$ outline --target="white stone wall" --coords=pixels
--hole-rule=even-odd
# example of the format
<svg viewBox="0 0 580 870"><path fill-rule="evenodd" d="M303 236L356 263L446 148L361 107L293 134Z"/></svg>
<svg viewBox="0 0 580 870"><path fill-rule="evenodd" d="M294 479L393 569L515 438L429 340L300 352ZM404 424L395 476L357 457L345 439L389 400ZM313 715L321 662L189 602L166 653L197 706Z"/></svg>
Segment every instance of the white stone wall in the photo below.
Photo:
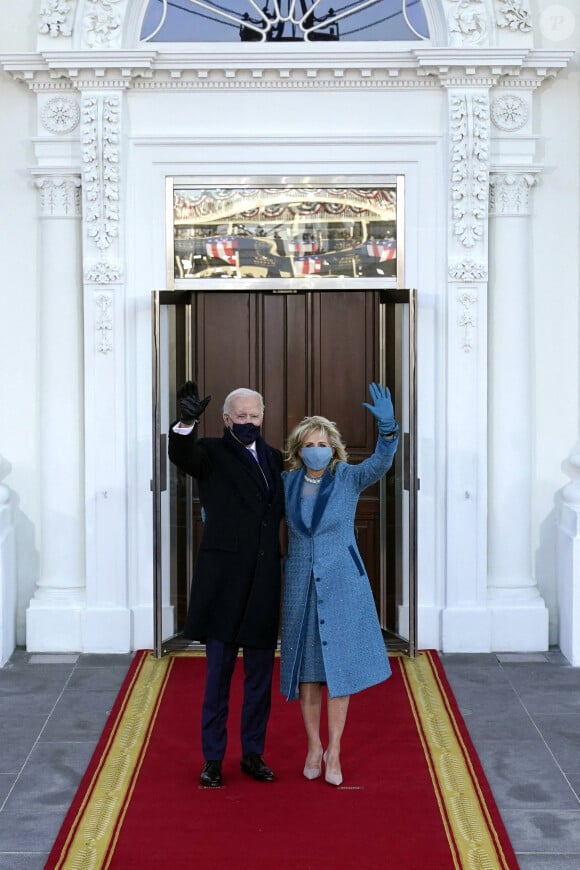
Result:
<svg viewBox="0 0 580 870"><path fill-rule="evenodd" d="M38 580L39 509L38 355L38 257L37 198L29 172L34 160L30 137L35 134L35 98L0 68L0 108L3 119L0 141L0 258L2 278L0 296L0 448L5 461L0 470L0 478L14 493L13 518L16 530L18 592L17 597L17 643L25 644L25 612ZM36 50L36 23L39 0L23 0L6 13L2 9L2 26L0 32L0 51L30 52Z"/></svg>
<svg viewBox="0 0 580 870"><path fill-rule="evenodd" d="M542 124L554 134L542 137L539 159L544 165L544 184L539 187L535 199L534 238L534 346L535 464L533 518L535 567L539 586L550 609L550 641L558 644L572 665L580 666L580 501L578 495L580 484L580 423L579 419L580 325L580 261L577 254L580 238L580 164L578 160L580 133L580 75L579 70L580 10L574 0L552 3L547 0L536 0L537 40L541 48L564 47L573 49L576 54L563 80L554 81L542 96Z"/></svg>
<svg viewBox="0 0 580 870"><path fill-rule="evenodd" d="M538 160L544 169L533 192L533 248L532 252L533 350L532 358L534 423L532 517L534 567L539 587L550 609L550 642L558 644L558 596L556 578L557 527L562 489L578 473L567 460L580 446L580 260L578 256L580 237L580 60L578 52L564 75L550 82L539 95ZM546 15L544 26L538 28L537 40L543 49L568 48L577 51L580 46L580 11L572 0L558 1L555 18L552 11L553 3L537 2L537 13ZM571 21L561 8L575 16L574 31L570 32Z"/></svg>

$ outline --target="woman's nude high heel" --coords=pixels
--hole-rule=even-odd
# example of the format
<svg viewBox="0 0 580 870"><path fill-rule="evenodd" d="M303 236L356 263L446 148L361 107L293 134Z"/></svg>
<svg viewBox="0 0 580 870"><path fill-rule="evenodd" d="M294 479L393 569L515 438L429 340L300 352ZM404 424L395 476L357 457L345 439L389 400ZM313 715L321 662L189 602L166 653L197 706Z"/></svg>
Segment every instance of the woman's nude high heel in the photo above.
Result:
<svg viewBox="0 0 580 870"><path fill-rule="evenodd" d="M333 773L328 770L327 763L327 751L323 754L323 758L325 765L325 781L330 784L335 786L339 786L343 783L343 778L341 773Z"/></svg>
<svg viewBox="0 0 580 870"><path fill-rule="evenodd" d="M303 773L304 777L309 780L313 780L319 778L321 775L321 768L322 760L317 766L311 767L307 765L304 766Z"/></svg>

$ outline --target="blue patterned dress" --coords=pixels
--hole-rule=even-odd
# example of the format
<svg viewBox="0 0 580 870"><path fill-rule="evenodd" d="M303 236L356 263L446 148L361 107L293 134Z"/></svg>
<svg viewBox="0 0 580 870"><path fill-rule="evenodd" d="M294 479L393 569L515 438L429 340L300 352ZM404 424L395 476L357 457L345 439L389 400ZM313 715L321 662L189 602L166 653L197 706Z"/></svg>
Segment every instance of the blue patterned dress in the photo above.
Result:
<svg viewBox="0 0 580 870"><path fill-rule="evenodd" d="M314 577L311 577L303 627L303 635L301 641L302 648L298 682L315 682L326 683L326 678L318 621L318 616ZM310 525L317 495L319 490L319 485L309 483L305 480L303 485L301 503L301 515L306 526Z"/></svg>

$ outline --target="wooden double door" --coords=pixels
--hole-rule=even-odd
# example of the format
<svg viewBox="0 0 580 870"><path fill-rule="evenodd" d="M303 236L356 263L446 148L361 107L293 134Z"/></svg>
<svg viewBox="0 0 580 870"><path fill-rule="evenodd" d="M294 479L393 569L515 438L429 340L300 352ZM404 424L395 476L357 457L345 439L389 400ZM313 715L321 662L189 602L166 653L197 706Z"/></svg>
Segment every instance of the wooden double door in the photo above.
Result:
<svg viewBox="0 0 580 870"><path fill-rule="evenodd" d="M225 394L242 385L258 390L265 398L263 435L270 444L283 450L288 432L306 415L320 414L336 422L346 444L350 462L360 462L372 453L377 439L376 421L362 403L369 400L368 386L371 381L384 381L391 390L400 422L404 402L401 366L402 341L399 312L379 291L304 291L294 292L198 292L169 291L162 293L165 318L159 327L163 342L168 344L160 386L166 393L165 427L176 416L175 391L189 377L197 382L201 395L212 394L212 400L202 418L198 435L220 436L223 430L222 405ZM360 498L356 519L358 542L369 576L382 627L395 638L398 633L398 609L404 596L401 555L403 466L403 437L398 457L384 481L366 490ZM194 483L171 465L169 469L164 550L169 549L164 570L164 583L174 614L173 634L178 636L185 620L190 579L202 525ZM284 548L286 531L282 528L282 544Z"/></svg>

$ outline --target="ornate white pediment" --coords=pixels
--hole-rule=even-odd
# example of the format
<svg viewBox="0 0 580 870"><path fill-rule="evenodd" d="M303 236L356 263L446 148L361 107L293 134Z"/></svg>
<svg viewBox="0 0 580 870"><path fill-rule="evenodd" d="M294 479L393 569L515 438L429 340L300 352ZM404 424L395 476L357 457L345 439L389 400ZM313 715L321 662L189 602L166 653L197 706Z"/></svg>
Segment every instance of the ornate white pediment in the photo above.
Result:
<svg viewBox="0 0 580 870"><path fill-rule="evenodd" d="M5 70L37 92L67 89L224 90L303 89L432 88L441 85L490 86L503 79L512 79L532 88L565 68L574 52L569 51L500 48L474 50L426 47L386 52L380 50L351 52L339 60L321 52L224 52L208 51L192 55L182 52L146 49L109 52L75 51L3 55L0 60Z"/></svg>

